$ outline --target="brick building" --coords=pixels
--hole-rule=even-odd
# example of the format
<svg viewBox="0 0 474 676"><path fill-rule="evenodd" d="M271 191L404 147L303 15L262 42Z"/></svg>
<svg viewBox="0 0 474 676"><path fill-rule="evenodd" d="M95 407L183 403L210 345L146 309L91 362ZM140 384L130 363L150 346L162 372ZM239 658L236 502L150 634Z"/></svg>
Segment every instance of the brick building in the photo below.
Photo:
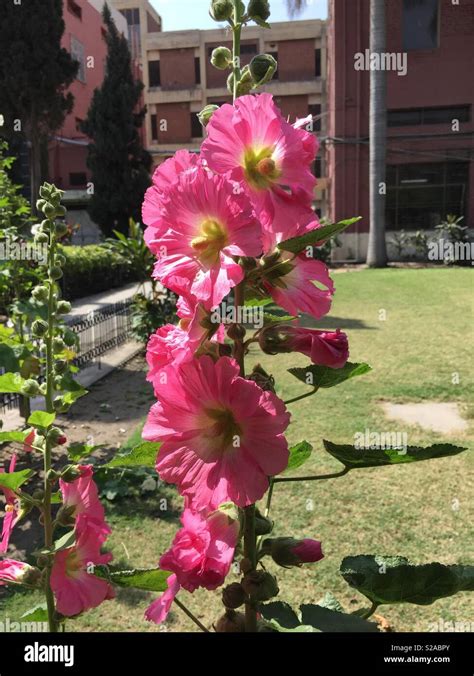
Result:
<svg viewBox="0 0 474 676"><path fill-rule="evenodd" d="M387 52L402 58L406 53L406 75L398 75L396 70L387 71L387 173L386 222L388 231L430 230L449 213L464 215L464 224L474 227L474 48L474 0L392 0L387 3ZM335 251L340 258L365 260L369 225L369 70L355 70L356 59L369 48L369 0L329 0L327 104L328 109L326 151L329 215L333 221L359 214L364 219L342 236L344 247Z"/></svg>
<svg viewBox="0 0 474 676"><path fill-rule="evenodd" d="M145 123L147 146L157 165L180 148L199 149L203 132L196 114L208 103L220 104L232 100L225 83L229 72L215 69L210 63L211 52L217 45L231 46L229 33L224 29L172 31L163 32L160 16L152 13L148 0L112 0L115 7L123 13L129 24L130 41L136 55L140 55L145 92L144 96L148 111ZM310 113L322 119L322 131L317 123L314 130L319 134L324 132L326 60L326 21L316 20L272 23L271 31L252 25L246 28L241 50L242 65L246 64L258 53L272 53L280 63L276 77L263 90L271 92L284 113L292 121L297 117L305 117ZM319 158L315 166L315 172L319 179L315 194L315 207L324 212L325 181L324 169Z"/></svg>

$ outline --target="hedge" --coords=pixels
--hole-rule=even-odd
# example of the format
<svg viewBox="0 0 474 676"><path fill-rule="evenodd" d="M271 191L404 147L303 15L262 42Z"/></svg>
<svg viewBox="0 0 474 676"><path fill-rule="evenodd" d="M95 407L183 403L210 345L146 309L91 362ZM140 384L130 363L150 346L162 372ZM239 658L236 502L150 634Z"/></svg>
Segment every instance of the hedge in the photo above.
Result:
<svg viewBox="0 0 474 676"><path fill-rule="evenodd" d="M60 251L66 258L66 262L63 268L64 274L61 280L62 293L65 299L72 300L118 287L137 280L126 260L119 254L112 252L101 245L92 244L81 246L59 246Z"/></svg>

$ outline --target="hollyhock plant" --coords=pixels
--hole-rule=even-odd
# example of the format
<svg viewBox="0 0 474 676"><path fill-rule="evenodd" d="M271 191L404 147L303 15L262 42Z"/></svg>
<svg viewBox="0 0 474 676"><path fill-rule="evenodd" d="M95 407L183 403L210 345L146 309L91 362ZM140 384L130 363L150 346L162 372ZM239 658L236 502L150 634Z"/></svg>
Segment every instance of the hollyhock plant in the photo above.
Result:
<svg viewBox="0 0 474 676"><path fill-rule="evenodd" d="M59 484L63 499L63 510L68 510L68 515L74 519L82 515L87 516L89 522L94 524L99 531L103 534L104 540L111 531L110 527L106 524L104 509L99 499L97 487L93 478L93 469L92 465L78 465L76 468L81 475L72 481L59 480Z"/></svg>
<svg viewBox="0 0 474 676"><path fill-rule="evenodd" d="M14 527L21 517L20 503L17 494L12 490L6 487L0 486L5 498L5 514L3 519L2 534L2 538L0 544L0 553L5 553L8 549L10 538ZM17 458L16 454L13 454L9 466L9 473L15 472ZM4 469L0 467L0 473L5 473Z"/></svg>
<svg viewBox="0 0 474 676"><path fill-rule="evenodd" d="M179 294L193 294L208 310L218 305L231 289L243 279L242 267L233 258L237 256L258 256L262 250L260 226L245 194L235 192L235 184L220 176L212 175L201 167L193 174L185 173L180 175L177 180L166 192L161 211L164 234L156 244L166 253L159 257L155 266L154 275L172 290Z"/></svg>
<svg viewBox="0 0 474 676"><path fill-rule="evenodd" d="M289 416L283 403L271 392L264 392L254 382L246 380L239 375L239 366L234 359L223 357L215 362L206 354L176 370L168 369L166 382L155 384L155 391L159 400L152 408L143 431L143 438L150 441L162 441L156 466L162 480L177 484L179 491L192 499L195 508L216 508L222 503L230 501L241 507L251 504L262 497L268 486L268 477L279 473L286 467L288 459L288 446L283 434L289 422Z"/></svg>
<svg viewBox="0 0 474 676"><path fill-rule="evenodd" d="M82 513L77 519L75 528L76 540L74 546L58 551L55 555L50 578L50 583L56 599L56 607L59 613L65 616L74 616L89 609L97 607L105 600L114 598L115 594L112 586L106 581L97 577L93 573L94 565L110 563L113 554L101 554L100 549L104 539L102 529Z"/></svg>
<svg viewBox="0 0 474 676"><path fill-rule="evenodd" d="M230 569L239 535L239 523L223 512L217 511L205 515L188 507L184 510L181 520L183 526L174 538L172 546L160 559L160 568L174 573L168 578L168 590L150 605L145 616L156 623L164 621L174 598L181 587L191 593L201 586L211 591L222 585Z"/></svg>
<svg viewBox="0 0 474 676"><path fill-rule="evenodd" d="M153 175L152 186L146 191L142 209L143 222L148 226L145 230L144 237L145 241L152 252L156 254L159 250L159 240L166 229L162 224L161 212L164 196L167 189L175 183L180 175L187 172L192 174L196 169L200 161L199 155L190 152L186 150L179 150L170 158L157 167Z"/></svg>
<svg viewBox="0 0 474 676"><path fill-rule="evenodd" d="M202 146L201 155L213 171L227 175L244 186L265 229L271 233L284 232L295 219L295 214L304 204L310 213L316 179L311 171L311 164L315 158L317 147L316 140L309 142L308 132L287 122L275 104L271 94L241 96L233 105L225 104L213 114L207 126L207 137ZM292 192L288 196L287 189Z"/></svg>
<svg viewBox="0 0 474 676"><path fill-rule="evenodd" d="M297 351L302 353L309 357L313 363L336 369L341 368L345 365L349 357L349 348L347 335L338 329L334 331L325 331L300 327L293 325L278 325L264 330L260 335L259 342L263 351L272 354Z"/></svg>

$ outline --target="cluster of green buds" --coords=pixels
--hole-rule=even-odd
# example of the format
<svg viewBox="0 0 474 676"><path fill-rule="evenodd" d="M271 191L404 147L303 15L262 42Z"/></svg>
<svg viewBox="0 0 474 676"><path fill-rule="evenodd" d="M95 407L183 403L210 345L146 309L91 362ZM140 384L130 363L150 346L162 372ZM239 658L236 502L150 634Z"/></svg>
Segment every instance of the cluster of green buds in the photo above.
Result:
<svg viewBox="0 0 474 676"><path fill-rule="evenodd" d="M239 13L242 18L242 23L246 23L250 20L264 27L269 27L267 21L270 15L270 5L269 0L250 0L246 8L245 4L242 0L238 0L239 4ZM234 4L233 0L212 0L209 10L210 16L217 22L228 21L232 21L234 12Z"/></svg>
<svg viewBox="0 0 474 676"><path fill-rule="evenodd" d="M44 218L40 224L33 226L34 242L47 247L46 266L46 273L44 281L32 289L32 298L39 307L39 318L32 323L31 329L32 337L38 340L40 354L44 354L49 349L52 358L51 381L51 388L54 393L64 390L64 379L70 370L69 361L72 355L72 350L77 344L77 335L63 323L62 317L71 311L71 303L60 298L60 291L57 283L63 274L63 267L66 261L64 256L57 248L57 242L67 233L67 226L63 219L67 210L60 203L63 192L47 182L40 189L40 199L36 202L37 211L43 213ZM23 385L22 394L29 397L39 395L47 396L49 385L45 382L40 385L37 379L29 378ZM54 399L53 405L56 411L64 412L70 407L64 398L58 395Z"/></svg>

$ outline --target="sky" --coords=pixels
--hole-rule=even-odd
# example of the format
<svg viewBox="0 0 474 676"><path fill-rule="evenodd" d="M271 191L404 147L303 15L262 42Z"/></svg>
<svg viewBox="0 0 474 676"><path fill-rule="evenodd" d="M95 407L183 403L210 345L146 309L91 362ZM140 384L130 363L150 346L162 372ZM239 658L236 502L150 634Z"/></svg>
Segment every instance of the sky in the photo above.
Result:
<svg viewBox="0 0 474 676"><path fill-rule="evenodd" d="M162 17L164 31L191 29L217 28L218 24L211 19L208 12L210 0L150 0L152 5ZM294 20L315 19L327 19L327 0L306 0L307 4L306 8ZM287 13L286 0L270 0L271 15L269 22L286 21L291 20Z"/></svg>

